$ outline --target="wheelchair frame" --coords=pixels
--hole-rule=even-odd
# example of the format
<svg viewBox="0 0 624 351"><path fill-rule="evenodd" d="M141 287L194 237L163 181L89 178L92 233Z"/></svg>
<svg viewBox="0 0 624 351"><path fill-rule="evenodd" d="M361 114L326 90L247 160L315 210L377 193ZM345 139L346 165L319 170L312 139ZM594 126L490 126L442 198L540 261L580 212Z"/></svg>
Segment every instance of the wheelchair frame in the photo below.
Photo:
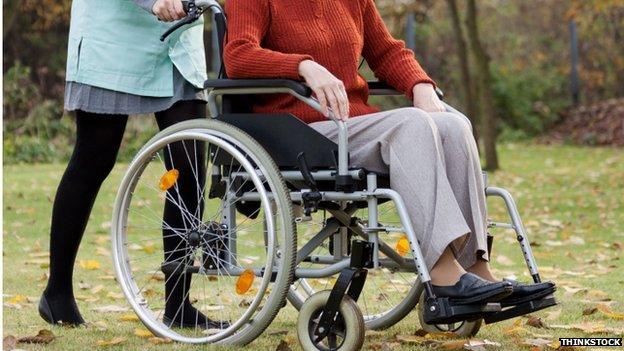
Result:
<svg viewBox="0 0 624 351"><path fill-rule="evenodd" d="M332 276L354 267L347 249L350 244L347 231L351 231L368 242L372 246L370 268L386 267L405 272L417 271L418 277L415 288L418 297L425 290L427 298L426 308L437 314L436 308L446 309L437 303L428 270L404 202L400 195L392 189L378 186L378 175L349 167L348 142L348 128L346 123L334 118L331 109L329 118L335 123L338 131L337 169L322 169L311 172L288 170L280 170L282 177L289 182L308 181L310 176L315 181L335 181L335 191L313 191L320 195L320 201L337 203L337 208L325 208L335 220L326 220L322 229L297 252L295 265L305 261L326 265L322 268L295 268L294 279L323 278ZM322 111L320 104L312 96L311 89L298 82L280 79L262 79L248 80L214 79L206 81L205 88L211 90L208 95L208 107L211 118L218 118L221 114L218 102L219 97L237 95L249 95L286 93L300 100L318 112ZM487 178L484 174L486 196L502 198L512 223L488 221L488 228L504 228L514 230L529 272L536 283L541 280L528 238L514 200L509 192L503 188L487 186ZM244 191L240 194L225 193L223 199L226 203L221 220L230 229L228 243L229 255L226 262L233 264L236 253L236 207L232 205L231 197L246 201L257 201L271 197L271 193ZM406 233L414 260L406 259L380 239L380 233ZM398 214L402 228L380 225L378 218L379 201L392 201ZM369 82L370 95L403 95L380 82ZM196 0L195 5L204 10L209 9L216 18L220 16L225 21L221 8L215 0ZM334 240L334 248L331 255L311 256L312 252L332 235ZM313 189L299 189L289 192L291 202L305 205L305 198ZM234 178L251 179L251 175L245 172L236 172L222 176L228 190ZM359 221L353 216L363 202L369 213L366 222ZM365 183L365 190L355 190L350 186L355 182ZM447 111L462 114L445 103ZM256 276L263 276L262 270L254 270ZM241 271L233 270L230 275L240 275ZM379 251L387 257L381 259Z"/></svg>

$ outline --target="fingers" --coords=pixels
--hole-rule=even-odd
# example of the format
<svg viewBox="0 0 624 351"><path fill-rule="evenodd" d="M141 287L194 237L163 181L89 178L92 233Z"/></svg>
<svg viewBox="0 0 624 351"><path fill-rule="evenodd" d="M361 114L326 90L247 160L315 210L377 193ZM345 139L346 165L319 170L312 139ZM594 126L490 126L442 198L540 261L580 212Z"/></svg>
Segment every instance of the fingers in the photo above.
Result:
<svg viewBox="0 0 624 351"><path fill-rule="evenodd" d="M181 0L158 0L154 5L153 12L160 20L169 22L177 20L182 18L186 16Z"/></svg>
<svg viewBox="0 0 624 351"><path fill-rule="evenodd" d="M340 113L339 114L340 109L338 101L339 98L336 94L335 87L331 86L325 88L324 91L329 102L332 111L333 117L338 119L342 119Z"/></svg>
<svg viewBox="0 0 624 351"><path fill-rule="evenodd" d="M320 88L312 88L321 107L322 113L325 117L329 117L327 100L325 94L324 90Z"/></svg>
<svg viewBox="0 0 624 351"><path fill-rule="evenodd" d="M349 118L349 103L348 96L345 89L344 85L341 81L338 85L336 91L335 89L336 94L339 98L339 112L342 120L345 121Z"/></svg>
<svg viewBox="0 0 624 351"><path fill-rule="evenodd" d="M180 19L185 17L186 15L183 5L181 0L174 0L173 3L174 3L174 7L175 13L177 18L175 19Z"/></svg>

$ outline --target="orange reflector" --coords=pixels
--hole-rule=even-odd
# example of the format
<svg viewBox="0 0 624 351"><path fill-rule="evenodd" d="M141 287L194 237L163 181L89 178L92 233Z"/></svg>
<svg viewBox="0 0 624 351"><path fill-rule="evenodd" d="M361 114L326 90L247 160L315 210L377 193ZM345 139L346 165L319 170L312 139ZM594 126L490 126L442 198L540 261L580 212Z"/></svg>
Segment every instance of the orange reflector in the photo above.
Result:
<svg viewBox="0 0 624 351"><path fill-rule="evenodd" d="M406 235L403 235L398 241L396 245L396 249L401 256L405 256L410 250L410 246L409 241Z"/></svg>
<svg viewBox="0 0 624 351"><path fill-rule="evenodd" d="M179 176L179 171L176 169L172 169L165 173L161 178L159 184L160 189L164 191L168 190L175 185L176 182Z"/></svg>
<svg viewBox="0 0 624 351"><path fill-rule="evenodd" d="M236 283L236 293L240 295L244 294L249 291L255 278L255 275L252 269L245 269L239 277Z"/></svg>

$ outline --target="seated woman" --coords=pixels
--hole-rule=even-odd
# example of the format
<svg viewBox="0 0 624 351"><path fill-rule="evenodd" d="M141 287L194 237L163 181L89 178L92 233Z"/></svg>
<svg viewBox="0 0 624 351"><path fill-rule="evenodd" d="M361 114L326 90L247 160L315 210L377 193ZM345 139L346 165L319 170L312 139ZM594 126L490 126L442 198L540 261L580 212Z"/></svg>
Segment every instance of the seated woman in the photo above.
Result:
<svg viewBox="0 0 624 351"><path fill-rule="evenodd" d="M488 262L486 223L486 202L478 152L468 119L461 115L446 112L434 89L434 83L414 58L414 54L389 33L372 0L228 0L226 4L228 19L228 39L225 49L225 68L229 78L282 78L305 81L311 88L324 110L324 116L290 95L268 95L254 101L253 111L267 113L292 113L329 138L337 140L335 124L327 119L330 107L335 116L347 122L349 131L351 165L390 175L391 185L404 199L429 269L436 296L468 299L476 303L499 301L508 303L551 287L551 283L525 285L499 280L492 274ZM407 95L415 107L382 112L368 103L367 81L357 72L361 55L365 58L377 77Z"/></svg>

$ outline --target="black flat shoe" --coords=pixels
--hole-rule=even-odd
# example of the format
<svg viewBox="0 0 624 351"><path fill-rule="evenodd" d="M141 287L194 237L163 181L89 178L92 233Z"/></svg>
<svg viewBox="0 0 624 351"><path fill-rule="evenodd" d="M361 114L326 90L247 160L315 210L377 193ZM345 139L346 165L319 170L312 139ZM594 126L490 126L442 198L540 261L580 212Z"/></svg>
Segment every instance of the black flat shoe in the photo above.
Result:
<svg viewBox="0 0 624 351"><path fill-rule="evenodd" d="M502 307L506 307L520 304L534 300L540 299L556 291L556 287L554 283L550 281L546 282L524 284L514 280L508 279L504 279L505 282L509 282L513 287L513 293L499 301Z"/></svg>
<svg viewBox="0 0 624 351"><path fill-rule="evenodd" d="M80 316L78 315L76 320L71 320L66 321L59 319L55 318L49 303L44 293L40 299L38 307L38 311L41 318L45 320L47 323L55 325L72 326L78 326L86 324L85 320ZM77 310L77 306L73 306Z"/></svg>
<svg viewBox="0 0 624 351"><path fill-rule="evenodd" d="M491 282L481 278L475 274L469 273L465 273L455 285L451 286L439 286L433 285L433 291L436 297L448 298L451 303L456 304L480 304L491 302L496 302L512 294L513 290L512 283L507 281L495 282Z"/></svg>
<svg viewBox="0 0 624 351"><path fill-rule="evenodd" d="M170 318L165 315L163 318L163 323L169 327L177 327L193 329L197 328L204 329L227 329L230 325L230 323L226 321L214 321L210 319L206 318L205 322L201 323L193 321L194 322L184 321L176 321Z"/></svg>

